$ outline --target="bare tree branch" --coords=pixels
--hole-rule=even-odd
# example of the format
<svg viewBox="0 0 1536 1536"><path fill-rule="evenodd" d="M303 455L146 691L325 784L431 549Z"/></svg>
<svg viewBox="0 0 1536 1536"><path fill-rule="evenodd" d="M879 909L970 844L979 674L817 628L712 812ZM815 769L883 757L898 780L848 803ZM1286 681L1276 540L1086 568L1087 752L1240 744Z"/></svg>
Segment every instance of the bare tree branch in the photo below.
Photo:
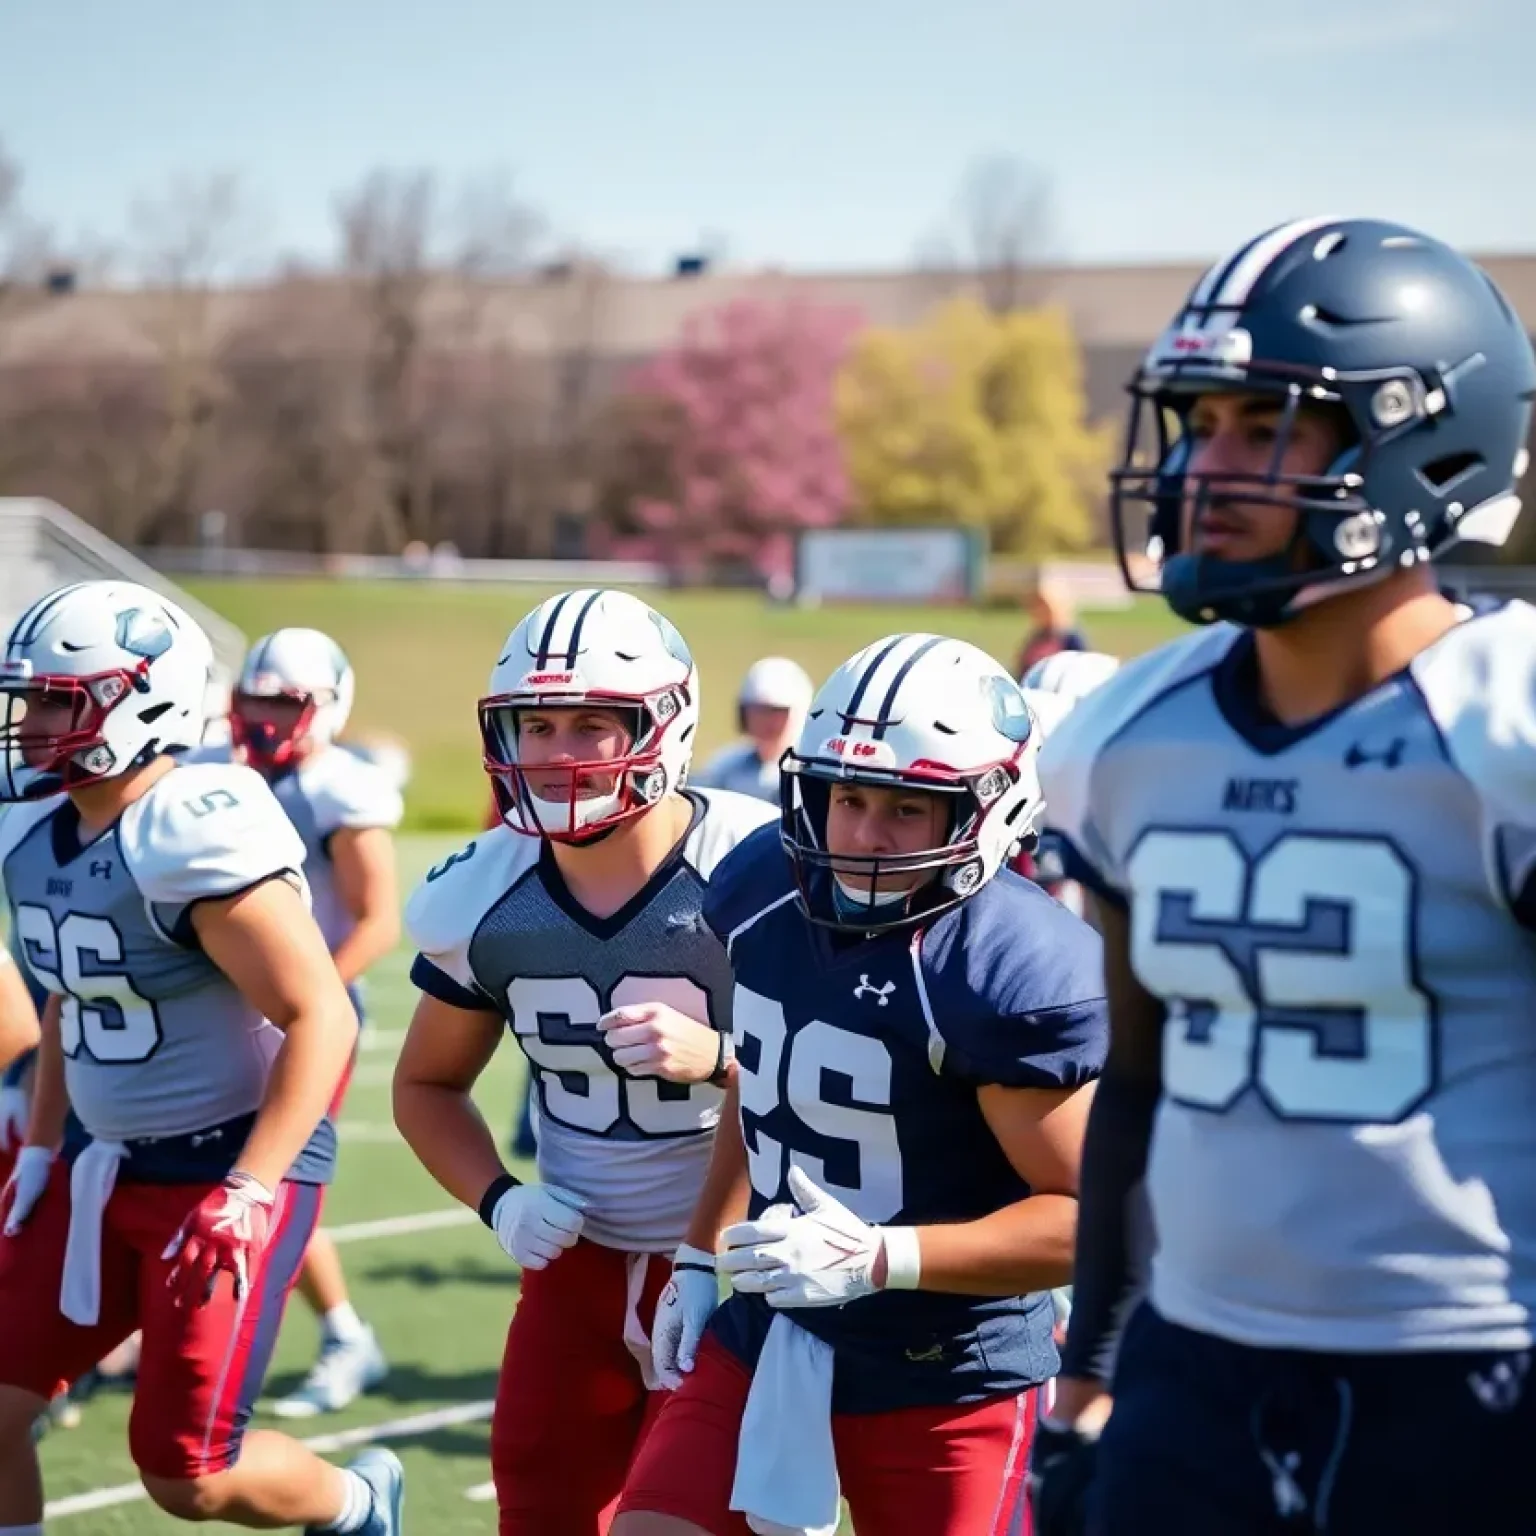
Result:
<svg viewBox="0 0 1536 1536"><path fill-rule="evenodd" d="M950 292L967 281L975 282L984 303L997 314L1036 304L1042 299L1037 273L1050 248L1053 225L1051 186L1043 172L1015 155L995 154L974 161L962 180L949 221L923 241L917 253L918 269L937 287Z"/></svg>

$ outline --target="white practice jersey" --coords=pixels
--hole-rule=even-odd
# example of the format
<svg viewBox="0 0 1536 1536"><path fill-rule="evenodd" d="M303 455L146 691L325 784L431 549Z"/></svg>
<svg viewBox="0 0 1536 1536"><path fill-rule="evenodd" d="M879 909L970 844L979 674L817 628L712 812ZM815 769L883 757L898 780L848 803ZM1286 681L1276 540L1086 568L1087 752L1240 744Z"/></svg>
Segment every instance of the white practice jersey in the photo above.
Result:
<svg viewBox="0 0 1536 1536"><path fill-rule="evenodd" d="M397 787L382 769L339 746L331 746L305 759L298 767L271 780L274 795L303 840L306 853L305 874L311 888L315 917L333 953L355 928L355 920L338 894L330 841L339 830L379 828L394 831L403 816L403 802Z"/></svg>
<svg viewBox="0 0 1536 1536"><path fill-rule="evenodd" d="M1248 1345L1325 1351L1508 1350L1530 1348L1536 1295L1536 653L1536 609L1516 602L1467 619L1374 692L1311 725L1293 730L1257 713L1252 637L1225 626L1203 630L1136 661L1080 704L1047 740L1041 761L1049 826L1065 845L1069 871L1129 907L1132 967L1143 985L1166 1004L1162 1089L1147 1178L1157 1238L1151 1300L1173 1322Z"/></svg>
<svg viewBox="0 0 1536 1536"><path fill-rule="evenodd" d="M98 1138L123 1141L191 1133L254 1111L263 1100L270 1066L282 1039L201 950L189 916L198 902L230 896L276 876L302 886L303 846L263 779L247 768L209 763L176 767L129 807L111 830L82 846L78 814L66 796L17 807L0 820L0 874L12 913L13 939L40 985L63 998L60 1022L69 1100L85 1129Z"/></svg>
<svg viewBox="0 0 1536 1536"><path fill-rule="evenodd" d="M545 843L501 826L481 835L432 871L407 903L406 925L419 954L412 977L424 991L463 1008L501 1012L527 1056L535 1084L540 1177L590 1200L583 1233L598 1243L633 1252L670 1252L682 1239L707 1166L723 1090L633 1077L614 1063L597 1021L614 1007L660 1001L729 1035L733 984L727 953L702 919L704 887L719 860L774 813L760 802L723 792L687 791L695 814L688 835L640 893L610 918L596 919L571 898Z"/></svg>

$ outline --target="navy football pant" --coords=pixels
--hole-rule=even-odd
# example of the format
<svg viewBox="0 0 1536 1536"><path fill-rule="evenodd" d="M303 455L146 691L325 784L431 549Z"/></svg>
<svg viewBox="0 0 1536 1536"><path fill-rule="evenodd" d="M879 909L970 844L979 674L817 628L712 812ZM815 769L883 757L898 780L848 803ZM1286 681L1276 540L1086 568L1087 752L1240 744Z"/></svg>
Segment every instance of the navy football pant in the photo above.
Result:
<svg viewBox="0 0 1536 1536"><path fill-rule="evenodd" d="M1288 1536L1301 1532L1343 1536L1527 1536L1536 1529L1536 1389L1529 1354L1404 1353L1389 1355L1308 1354L1238 1345L1172 1324L1144 1303L1129 1322L1116 1371L1114 1410L1101 1442L1089 1530L1091 1536Z"/></svg>

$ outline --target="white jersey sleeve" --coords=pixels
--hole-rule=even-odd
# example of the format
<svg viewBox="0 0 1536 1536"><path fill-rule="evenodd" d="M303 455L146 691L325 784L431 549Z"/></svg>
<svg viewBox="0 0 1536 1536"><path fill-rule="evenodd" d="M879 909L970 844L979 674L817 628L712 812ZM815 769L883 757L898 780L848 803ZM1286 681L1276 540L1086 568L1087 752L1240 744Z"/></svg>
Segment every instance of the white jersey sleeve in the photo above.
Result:
<svg viewBox="0 0 1536 1536"><path fill-rule="evenodd" d="M303 789L314 814L317 834L323 842L339 830L380 828L393 831L402 820L404 808L400 791L383 770L345 750L328 749L303 770Z"/></svg>
<svg viewBox="0 0 1536 1536"><path fill-rule="evenodd" d="M128 808L119 825L124 857L138 887L163 930L173 933L187 910L200 901L231 896L273 877L287 877L309 897L303 877L304 849L301 839L261 776L246 767L226 764L194 764L175 768Z"/></svg>
<svg viewBox="0 0 1536 1536"><path fill-rule="evenodd" d="M500 1007L481 986L471 968L469 948L487 912L522 878L536 868L541 842L501 826L480 834L432 868L408 899L404 918L407 934L418 952L418 965L423 961L462 990L463 996L452 999L466 1008Z"/></svg>
<svg viewBox="0 0 1536 1536"><path fill-rule="evenodd" d="M1044 798L1043 828L1060 855L1067 875L1113 901L1121 896L1125 879L1111 850L1116 844L1104 819L1114 811L1095 791L1095 774L1107 749L1151 705L1188 680L1209 670L1214 660L1229 647L1236 632L1231 625L1219 624L1169 643L1123 666L1117 674L1048 726L1037 764Z"/></svg>
<svg viewBox="0 0 1536 1536"><path fill-rule="evenodd" d="M686 861L707 881L720 861L748 836L760 827L778 819L778 808L751 796L726 790L689 790L704 805L703 813L696 821L689 835L685 849Z"/></svg>
<svg viewBox="0 0 1536 1536"><path fill-rule="evenodd" d="M1483 808L1484 854L1490 886L1527 927L1536 927L1536 606L1513 602L1467 619L1414 660L1410 669L1452 765L1475 790Z"/></svg>

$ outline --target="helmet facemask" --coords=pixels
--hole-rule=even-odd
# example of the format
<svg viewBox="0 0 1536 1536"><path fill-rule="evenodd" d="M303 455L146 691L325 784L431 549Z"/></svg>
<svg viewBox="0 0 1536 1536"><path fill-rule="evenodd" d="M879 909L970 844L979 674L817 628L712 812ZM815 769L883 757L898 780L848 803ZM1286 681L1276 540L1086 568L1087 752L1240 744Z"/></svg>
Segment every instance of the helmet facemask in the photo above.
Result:
<svg viewBox="0 0 1536 1536"><path fill-rule="evenodd" d="M250 766L265 774L283 771L296 765L304 754L320 707L334 697L323 698L316 694L296 689L275 689L261 692L238 690L233 694L229 718L232 741Z"/></svg>
<svg viewBox="0 0 1536 1536"><path fill-rule="evenodd" d="M662 762L662 748L681 714L681 688L668 688L637 698L593 694L548 698L531 695L506 695L484 698L478 707L485 765L504 822L514 831L572 845L590 844L651 809L668 792L668 774ZM593 758L545 764L524 762L521 747L525 714L586 709L614 715L623 723L628 742L613 758Z"/></svg>
<svg viewBox="0 0 1536 1536"><path fill-rule="evenodd" d="M135 762L123 762L108 738L109 716L129 699L148 690L148 657L131 670L112 670L86 676L32 675L30 662L0 662L0 803L37 799L129 771Z"/></svg>
<svg viewBox="0 0 1536 1536"><path fill-rule="evenodd" d="M974 895L986 881L988 872L981 845L982 828L1019 776L1018 762L1000 762L966 774L940 768L885 771L863 767L856 770L803 758L791 749L781 761L781 839L794 872L802 910L811 922L847 933L874 934L929 920ZM828 847L828 825L834 788L852 784L883 790L923 791L949 800L946 836L941 844L912 852L869 855L833 854ZM880 889L894 876L922 877L898 891ZM1028 802L1015 797L1011 812L1017 821L1028 808ZM1019 838L1030 835L1029 826L1019 826Z"/></svg>

